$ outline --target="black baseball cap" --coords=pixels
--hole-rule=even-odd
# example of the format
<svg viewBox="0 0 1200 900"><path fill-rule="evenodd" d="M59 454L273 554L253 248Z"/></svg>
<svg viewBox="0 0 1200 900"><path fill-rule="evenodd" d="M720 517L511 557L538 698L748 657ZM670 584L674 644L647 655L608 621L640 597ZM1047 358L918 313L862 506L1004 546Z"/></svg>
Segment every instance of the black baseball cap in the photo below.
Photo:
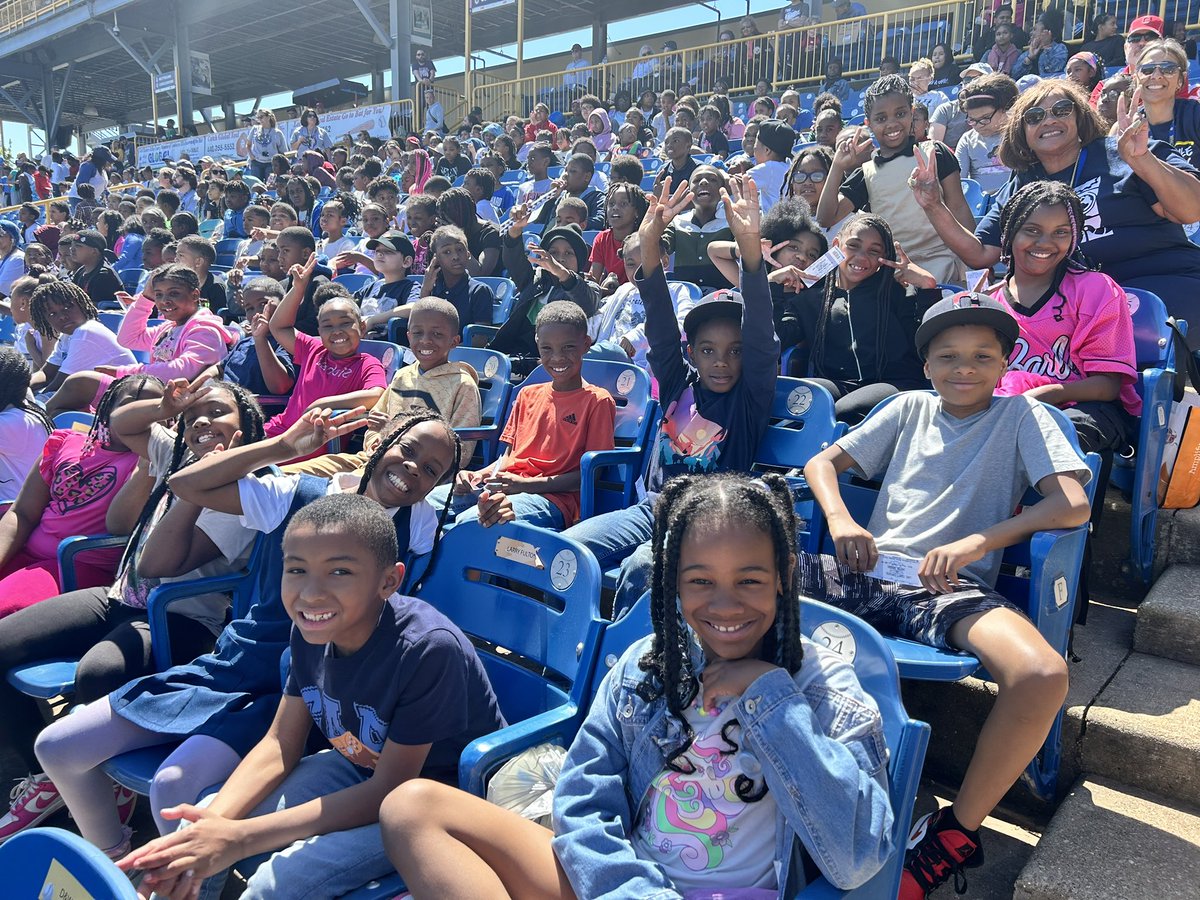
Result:
<svg viewBox="0 0 1200 900"><path fill-rule="evenodd" d="M932 305L924 315L916 333L916 346L921 357L925 359L928 346L934 337L948 328L961 325L982 325L992 328L1006 340L1009 347L1014 345L1019 335L1019 327L1017 321L1005 305L989 296L978 292L961 291L943 299Z"/></svg>
<svg viewBox="0 0 1200 900"><path fill-rule="evenodd" d="M797 135L794 129L785 122L774 120L768 120L760 124L757 137L757 141L770 149L785 160L790 159Z"/></svg>
<svg viewBox="0 0 1200 900"><path fill-rule="evenodd" d="M367 242L366 246L367 250L375 250L381 247L400 253L405 256L411 257L415 256L415 249L413 243L404 232L393 229L385 232L378 237Z"/></svg>
<svg viewBox="0 0 1200 900"><path fill-rule="evenodd" d="M744 302L740 293L730 289L721 289L705 295L686 315L683 324L684 332L689 342L694 341L697 332L705 324L717 318L729 319L741 324L744 311Z"/></svg>
<svg viewBox="0 0 1200 900"><path fill-rule="evenodd" d="M81 231L74 236L76 243L84 246L103 251L108 250L108 244L105 238L98 230L92 229L87 229Z"/></svg>

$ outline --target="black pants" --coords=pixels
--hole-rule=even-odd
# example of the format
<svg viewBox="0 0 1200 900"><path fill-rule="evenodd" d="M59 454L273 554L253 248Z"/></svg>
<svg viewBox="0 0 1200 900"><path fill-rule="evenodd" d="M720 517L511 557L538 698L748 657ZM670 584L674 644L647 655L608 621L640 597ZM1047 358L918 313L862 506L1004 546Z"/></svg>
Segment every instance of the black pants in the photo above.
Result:
<svg viewBox="0 0 1200 900"><path fill-rule="evenodd" d="M901 387L884 382L860 385L852 382L836 382L821 378L811 378L807 379L827 389L835 399L835 416L837 420L852 425L859 424L877 404L891 396L905 390L912 390L912 386Z"/></svg>
<svg viewBox="0 0 1200 900"><path fill-rule="evenodd" d="M57 657L80 657L76 676L74 702L86 703L99 699L134 678L153 671L149 626L145 612L106 599L108 588L96 587L56 596L30 606L0 621L0 720L5 743L25 760L31 773L40 771L32 746L44 723L36 701L10 686L5 675L17 666ZM208 628L189 617L168 614L173 663L185 663L211 650L216 638Z"/></svg>

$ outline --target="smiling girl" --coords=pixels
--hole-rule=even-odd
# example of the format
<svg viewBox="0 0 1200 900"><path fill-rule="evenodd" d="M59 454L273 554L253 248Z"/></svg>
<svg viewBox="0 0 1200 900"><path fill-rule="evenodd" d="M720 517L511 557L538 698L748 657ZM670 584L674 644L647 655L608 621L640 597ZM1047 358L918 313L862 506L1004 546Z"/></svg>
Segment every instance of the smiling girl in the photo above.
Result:
<svg viewBox="0 0 1200 900"><path fill-rule="evenodd" d="M567 756L554 792L554 832L473 796L430 781L407 782L387 797L381 811L385 845L414 897L601 897L605 896L774 898L788 881L791 847L797 838L820 871L838 888L854 887L869 878L889 855L890 820L879 714L846 663L800 636L792 500L782 477L713 476L676 478L666 486L656 505L651 613L654 633L631 646L607 673Z"/></svg>
<svg viewBox="0 0 1200 900"><path fill-rule="evenodd" d="M606 217L609 227L597 235L593 242L590 257L590 277L599 284L603 295L611 294L621 285L628 282L620 252L626 238L637 229L648 208L648 201L644 192L639 186L617 183L609 188L605 200Z"/></svg>
<svg viewBox="0 0 1200 900"><path fill-rule="evenodd" d="M1062 408L1075 425L1083 452L1098 452L1124 446L1143 404L1135 389L1137 373L1132 321L1125 293L1110 277L1085 268L1075 257L1084 215L1080 200L1073 190L1059 182L1041 181L1024 186L1006 206L1001 221L1002 258L1008 263L1008 275L991 295L1011 308L1021 332L998 394L1024 393Z"/></svg>

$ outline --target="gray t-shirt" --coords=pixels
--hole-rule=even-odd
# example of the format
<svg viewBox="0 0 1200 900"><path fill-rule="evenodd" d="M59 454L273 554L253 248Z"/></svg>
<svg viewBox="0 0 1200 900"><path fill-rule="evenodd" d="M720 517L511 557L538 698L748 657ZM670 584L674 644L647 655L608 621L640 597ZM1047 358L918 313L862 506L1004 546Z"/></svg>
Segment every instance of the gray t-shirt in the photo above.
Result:
<svg viewBox="0 0 1200 900"><path fill-rule="evenodd" d="M1085 484L1091 473L1047 409L1039 401L1022 396L995 397L988 409L962 420L942 412L940 397L925 391L903 392L878 413L835 442L854 459L859 473L883 484L868 526L879 550L920 558L929 551L1010 519L1028 488L1054 473L1077 473ZM1003 552L995 551L963 569L962 574L989 586L995 586Z"/></svg>
<svg viewBox="0 0 1200 900"><path fill-rule="evenodd" d="M985 137L981 136L972 128L967 131L957 143L956 154L963 178L971 178L978 182L985 193L995 194L1007 183L1011 175L1011 171L1001 163L998 157L998 150L1001 139L1001 134Z"/></svg>
<svg viewBox="0 0 1200 900"><path fill-rule="evenodd" d="M930 123L946 126L946 134L941 141L951 148L955 148L959 140L968 130L966 113L960 107L958 101L954 99L942 104L932 111L930 117Z"/></svg>

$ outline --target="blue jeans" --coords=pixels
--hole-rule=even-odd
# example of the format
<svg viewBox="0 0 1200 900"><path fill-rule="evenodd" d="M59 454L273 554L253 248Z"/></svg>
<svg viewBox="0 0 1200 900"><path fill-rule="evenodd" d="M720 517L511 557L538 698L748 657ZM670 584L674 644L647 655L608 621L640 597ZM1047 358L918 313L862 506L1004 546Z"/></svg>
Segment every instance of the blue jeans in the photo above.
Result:
<svg viewBox="0 0 1200 900"><path fill-rule="evenodd" d="M316 836L296 842L271 854L249 879L241 900L294 900L298 898L336 897L394 871L384 849L379 825L377 821L370 825ZM334 750L326 750L302 759L280 787L249 813L248 818L294 807L358 784L367 779L343 756ZM200 900L219 900L228 874L223 871L206 879L200 893ZM200 803L206 807L215 794Z"/></svg>
<svg viewBox="0 0 1200 900"><path fill-rule="evenodd" d="M543 494L520 493L507 495L517 519L525 523L555 531L561 531L565 524L561 510ZM478 520L477 494L452 496L450 507L450 514L456 523ZM443 506L452 489L452 485L441 485L428 494L429 502L439 509Z"/></svg>
<svg viewBox="0 0 1200 900"><path fill-rule="evenodd" d="M620 618L649 588L653 564L650 541L652 536L654 517L654 497L649 497L631 507L595 516L579 523L563 534L581 543L595 555L602 572L620 564L614 609L614 619Z"/></svg>

